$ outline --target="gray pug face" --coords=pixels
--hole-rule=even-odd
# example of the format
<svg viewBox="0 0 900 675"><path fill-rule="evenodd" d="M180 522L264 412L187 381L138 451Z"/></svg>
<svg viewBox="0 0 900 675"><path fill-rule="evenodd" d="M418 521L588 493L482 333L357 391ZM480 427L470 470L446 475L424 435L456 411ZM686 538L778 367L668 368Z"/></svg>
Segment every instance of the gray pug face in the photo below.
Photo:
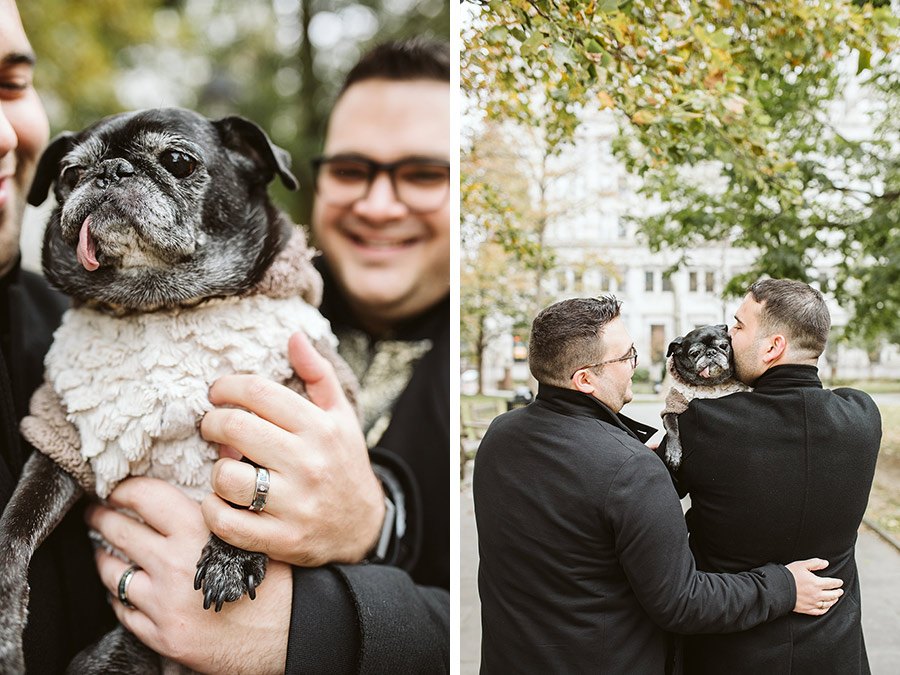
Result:
<svg viewBox="0 0 900 675"><path fill-rule="evenodd" d="M66 132L53 140L41 158L28 201L35 206L44 201L52 183L58 203L46 230L42 259L45 276L56 287L84 303L118 313L153 310L194 304L205 298L237 294L253 286L286 242L291 224L268 200L267 185L277 174L288 188L297 189L296 180L289 170L288 154L273 145L261 129L243 118L231 117L213 121L187 110L169 108L113 115L77 134Z"/></svg>
<svg viewBox="0 0 900 675"><path fill-rule="evenodd" d="M684 382L696 386L716 386L731 378L733 373L733 363L731 342L725 325L699 327L683 337L676 338L668 347L667 356L672 356L674 369Z"/></svg>

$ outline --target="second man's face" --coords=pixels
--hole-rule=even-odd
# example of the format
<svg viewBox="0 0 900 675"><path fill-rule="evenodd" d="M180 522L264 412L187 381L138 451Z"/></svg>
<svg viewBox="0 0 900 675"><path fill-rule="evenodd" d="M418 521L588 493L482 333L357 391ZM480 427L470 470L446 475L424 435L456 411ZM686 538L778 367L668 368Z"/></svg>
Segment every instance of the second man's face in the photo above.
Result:
<svg viewBox="0 0 900 675"><path fill-rule="evenodd" d="M449 172L444 185L436 186L434 175L422 174L421 181L444 191L436 209L417 213L397 197L386 171L377 172L366 196L348 205L334 205L319 188L313 212L313 233L350 305L366 323L383 326L414 316L433 305L449 293L450 271L450 227ZM339 99L331 116L324 151L325 157L352 156L387 164L409 159L448 161L451 154L449 84L430 80L408 81L366 80L351 86Z"/></svg>
<svg viewBox="0 0 900 675"><path fill-rule="evenodd" d="M602 402L614 412L618 413L623 407L633 399L632 380L634 369L630 360L620 360L602 366L594 376L595 391L593 396ZM633 340L622 319L618 317L608 323L603 332L604 352L603 361L612 360L627 356L633 348Z"/></svg>
<svg viewBox="0 0 900 675"><path fill-rule="evenodd" d="M735 364L735 375L738 380L751 386L765 370L762 358L762 354L765 346L758 337L760 305L748 294L735 314L735 323L729 331L731 338Z"/></svg>

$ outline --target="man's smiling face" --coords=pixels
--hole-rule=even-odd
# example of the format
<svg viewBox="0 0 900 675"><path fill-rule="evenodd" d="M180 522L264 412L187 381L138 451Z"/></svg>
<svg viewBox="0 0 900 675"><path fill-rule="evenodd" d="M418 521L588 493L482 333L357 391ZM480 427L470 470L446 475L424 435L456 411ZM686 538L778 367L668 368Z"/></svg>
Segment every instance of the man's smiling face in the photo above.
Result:
<svg viewBox="0 0 900 675"><path fill-rule="evenodd" d="M375 176L367 195L347 206L328 204L327 195L317 194L313 215L314 236L348 301L365 325L379 327L414 316L433 305L448 293L450 276L450 242L449 191L437 209L426 213L415 213L396 197L388 174L382 171ZM371 79L354 84L340 97L331 116L324 151L325 156L354 155L385 164L413 158L424 158L447 162L450 155L450 125L449 84L435 80L395 81Z"/></svg>
<svg viewBox="0 0 900 675"><path fill-rule="evenodd" d="M14 4L7 0L0 0L0 275L5 274L15 262L19 251L19 236L26 197L40 153L46 144L49 132L46 115L32 84L34 57Z"/></svg>

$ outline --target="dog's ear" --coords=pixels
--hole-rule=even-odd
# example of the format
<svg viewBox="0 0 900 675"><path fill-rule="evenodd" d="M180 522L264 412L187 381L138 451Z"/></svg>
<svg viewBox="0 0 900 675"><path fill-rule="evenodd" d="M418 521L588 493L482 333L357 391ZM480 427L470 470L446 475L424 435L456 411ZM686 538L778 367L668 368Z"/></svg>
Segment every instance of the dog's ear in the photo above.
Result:
<svg viewBox="0 0 900 675"><path fill-rule="evenodd" d="M678 351L683 343L684 339L683 337L677 337L669 344L666 355L668 357L673 355L677 351Z"/></svg>
<svg viewBox="0 0 900 675"><path fill-rule="evenodd" d="M54 138L47 147L40 158L27 199L28 203L33 206L38 206L46 200L51 186L59 176L59 165L62 159L71 149L75 145L76 134L66 131Z"/></svg>
<svg viewBox="0 0 900 675"><path fill-rule="evenodd" d="M714 326L716 329L726 333L728 333L728 329L727 325L722 324Z"/></svg>
<svg viewBox="0 0 900 675"><path fill-rule="evenodd" d="M258 125L242 117L230 116L213 122L225 146L247 157L257 166L264 171L265 182L269 182L277 173L285 187L295 191L298 187L298 181L290 170L291 158L287 151L275 145Z"/></svg>

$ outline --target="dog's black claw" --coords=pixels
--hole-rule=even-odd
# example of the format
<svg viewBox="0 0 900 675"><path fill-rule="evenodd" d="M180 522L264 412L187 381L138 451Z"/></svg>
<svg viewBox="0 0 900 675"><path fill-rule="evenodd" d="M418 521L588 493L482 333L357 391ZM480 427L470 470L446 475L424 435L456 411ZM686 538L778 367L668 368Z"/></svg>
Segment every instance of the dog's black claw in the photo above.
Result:
<svg viewBox="0 0 900 675"><path fill-rule="evenodd" d="M225 603L237 601L246 593L253 600L256 596L256 589L265 577L267 557L263 554L245 551L232 546L212 535L204 550L198 563L194 581L195 589L203 590L204 598L204 610L214 605L217 612L221 610Z"/></svg>
<svg viewBox="0 0 900 675"><path fill-rule="evenodd" d="M205 576L206 568L205 564L199 565L194 579L194 590L200 590L202 585L202 581Z"/></svg>

